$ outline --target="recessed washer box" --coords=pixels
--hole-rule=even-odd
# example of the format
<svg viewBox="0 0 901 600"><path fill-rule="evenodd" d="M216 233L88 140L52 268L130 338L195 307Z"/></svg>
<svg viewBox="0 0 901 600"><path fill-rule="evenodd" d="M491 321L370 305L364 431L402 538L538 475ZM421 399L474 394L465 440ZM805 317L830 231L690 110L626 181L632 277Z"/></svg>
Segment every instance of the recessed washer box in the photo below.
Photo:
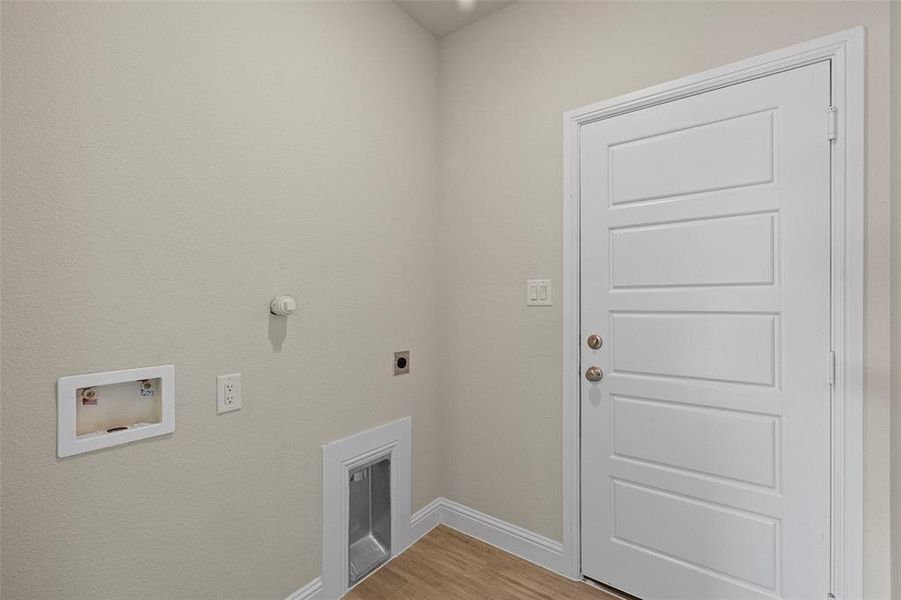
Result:
<svg viewBox="0 0 901 600"><path fill-rule="evenodd" d="M58 418L58 457L65 457L174 432L175 424L174 403L175 399L174 388L175 369L173 364L152 367L60 377L57 384Z"/></svg>

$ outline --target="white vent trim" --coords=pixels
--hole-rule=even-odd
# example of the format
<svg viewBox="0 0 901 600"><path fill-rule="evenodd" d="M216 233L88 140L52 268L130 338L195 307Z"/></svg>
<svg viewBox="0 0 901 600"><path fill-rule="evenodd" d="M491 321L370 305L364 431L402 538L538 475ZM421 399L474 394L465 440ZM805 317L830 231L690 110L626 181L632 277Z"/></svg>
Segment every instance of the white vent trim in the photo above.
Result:
<svg viewBox="0 0 901 600"><path fill-rule="evenodd" d="M338 599L347 592L348 555L347 551L349 507L348 503L349 493L348 482L350 471L356 467L379 458L388 457L391 461L391 553L394 557L408 547L410 538L411 468L411 418L402 419L322 446L321 540L322 562L321 592L309 597Z"/></svg>

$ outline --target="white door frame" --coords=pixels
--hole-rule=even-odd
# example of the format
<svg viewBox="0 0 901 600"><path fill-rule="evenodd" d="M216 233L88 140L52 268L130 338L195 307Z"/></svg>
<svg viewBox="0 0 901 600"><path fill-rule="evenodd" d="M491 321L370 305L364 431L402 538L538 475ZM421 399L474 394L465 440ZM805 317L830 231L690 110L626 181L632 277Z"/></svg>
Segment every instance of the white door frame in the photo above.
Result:
<svg viewBox="0 0 901 600"><path fill-rule="evenodd" d="M580 434L580 348L579 127L595 121L821 61L830 60L832 76L832 103L836 108L836 138L832 146L832 347L835 354L835 374L832 403L831 589L837 600L863 598L863 428L865 177L864 147L865 83L865 29L861 26L729 65L566 112L563 119L564 227L564 271L563 294L564 326L563 395L563 534L564 574L574 579L581 579ZM827 114L823 114L824 136L827 128Z"/></svg>

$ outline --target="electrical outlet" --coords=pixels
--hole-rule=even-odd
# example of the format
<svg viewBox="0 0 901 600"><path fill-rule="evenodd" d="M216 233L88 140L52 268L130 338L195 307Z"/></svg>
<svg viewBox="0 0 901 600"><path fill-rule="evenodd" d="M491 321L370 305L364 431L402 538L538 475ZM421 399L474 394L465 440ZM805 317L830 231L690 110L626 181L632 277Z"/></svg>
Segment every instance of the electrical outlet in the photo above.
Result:
<svg viewBox="0 0 901 600"><path fill-rule="evenodd" d="M400 375L409 373L410 369L410 350L405 351L399 351L394 353L394 375Z"/></svg>
<svg viewBox="0 0 901 600"><path fill-rule="evenodd" d="M224 375L217 377L217 414L241 409L241 373L234 374Z"/></svg>

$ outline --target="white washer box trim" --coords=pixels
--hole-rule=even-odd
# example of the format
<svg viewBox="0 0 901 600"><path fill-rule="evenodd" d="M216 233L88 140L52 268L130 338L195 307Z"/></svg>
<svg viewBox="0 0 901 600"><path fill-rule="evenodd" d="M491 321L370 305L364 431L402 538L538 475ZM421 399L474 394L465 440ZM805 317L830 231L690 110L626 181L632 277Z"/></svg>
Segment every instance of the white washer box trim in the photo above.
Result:
<svg viewBox="0 0 901 600"><path fill-rule="evenodd" d="M174 432L175 426L175 366L170 364L158 366L60 377L57 382L57 456L62 458L96 450L125 444ZM95 436L77 436L77 426L76 391L80 388L97 387L119 383L136 382L147 379L160 379L161 421L132 427L122 431L117 431Z"/></svg>

